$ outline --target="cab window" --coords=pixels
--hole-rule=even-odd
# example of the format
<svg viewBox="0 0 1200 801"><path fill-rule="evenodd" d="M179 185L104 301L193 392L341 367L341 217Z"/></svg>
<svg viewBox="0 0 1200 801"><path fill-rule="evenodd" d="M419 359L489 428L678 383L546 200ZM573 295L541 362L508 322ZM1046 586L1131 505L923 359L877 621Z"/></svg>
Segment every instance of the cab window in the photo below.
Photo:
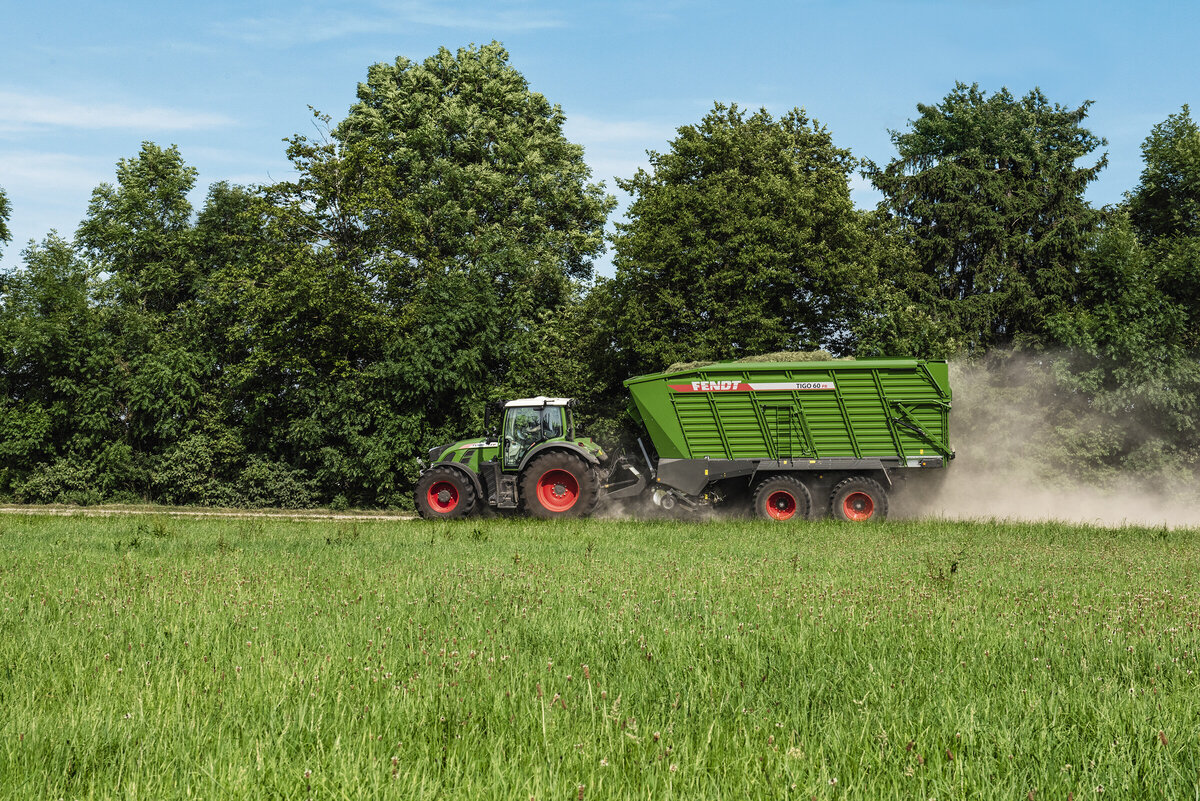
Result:
<svg viewBox="0 0 1200 801"><path fill-rule="evenodd" d="M551 439L560 437L564 434L563 419L563 408L556 406L546 406L542 410L543 439Z"/></svg>
<svg viewBox="0 0 1200 801"><path fill-rule="evenodd" d="M503 428L503 467L508 470L517 468L525 454L536 444L547 439L562 437L564 430L563 407L511 407L506 410Z"/></svg>

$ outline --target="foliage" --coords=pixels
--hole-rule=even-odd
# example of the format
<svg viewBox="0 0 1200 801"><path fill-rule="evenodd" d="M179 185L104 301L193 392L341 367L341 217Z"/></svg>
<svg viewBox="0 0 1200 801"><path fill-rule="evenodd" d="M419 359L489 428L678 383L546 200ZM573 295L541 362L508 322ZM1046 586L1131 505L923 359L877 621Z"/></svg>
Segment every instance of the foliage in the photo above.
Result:
<svg viewBox="0 0 1200 801"><path fill-rule="evenodd" d="M736 106L715 105L699 124L680 127L668 153L649 153L651 168L617 184L633 196L626 223L618 223L614 241L616 278L596 288L608 295L613 342L627 374L655 372L676 361L715 360L771 351L814 349L823 345L842 353L850 347L845 337L853 318L856 292L865 282L863 225L849 198L848 177L856 163L847 150L835 146L828 131L797 108L777 120L764 110L748 115Z"/></svg>
<svg viewBox="0 0 1200 801"><path fill-rule="evenodd" d="M1150 473L1176 467L1172 455L1186 454L1190 461L1200 454L1200 441L1195 432L1200 419L1200 369L1189 348L1187 309L1168 294L1165 266L1140 244L1125 214L1116 212L1111 215L1081 273L1081 290L1077 305L1053 318L1049 324L1057 339L1070 348L1059 358L1058 383L1070 391L1090 424L1082 426L1081 446L1107 445L1090 454L1093 468L1115 464L1136 472Z"/></svg>
<svg viewBox="0 0 1200 801"><path fill-rule="evenodd" d="M939 315L950 327L948 334L970 350L1046 339L1045 320L1068 305L1075 290L1075 271L1099 218L1082 195L1106 163L1106 155L1083 167L1077 163L1106 142L1082 127L1090 102L1073 109L1052 103L1037 88L1018 100L1005 88L988 96L975 85L958 84L938 105L917 104L919 115L904 132L891 132L897 155L884 169L868 162L864 173L885 196L880 209L896 216L912 246L919 270L933 279Z"/></svg>
<svg viewBox="0 0 1200 801"><path fill-rule="evenodd" d="M404 59L372 66L347 117L321 141L295 136L288 149L300 178L269 189L285 239L310 243L313 252L303 259L312 278L290 284L300 291L329 284L323 311L305 309L315 297L281 302L279 313L327 323L303 337L319 339L297 350L291 338L272 347L288 348L288 359L328 353L332 363L304 365L318 386L297 398L309 414L292 424L322 490L360 505L399 497L416 477L416 460L431 439L458 436L474 422L491 387L533 372L555 316L578 296L577 282L590 276L592 259L602 248L602 226L614 201L589 179L581 147L564 138L562 110L531 89L498 43L451 52L444 49L420 64Z"/></svg>
<svg viewBox="0 0 1200 801"><path fill-rule="evenodd" d="M315 505L313 481L305 479L301 472L281 463L269 461L253 455L239 477L239 488L246 504L252 508L270 506L293 509L306 508Z"/></svg>
<svg viewBox="0 0 1200 801"><path fill-rule="evenodd" d="M1037 89L1020 98L961 84L892 137L898 154L887 166L860 165L885 198L871 213L854 209L847 181L859 162L801 109L773 116L717 104L699 122L680 127L664 153L650 152L650 166L617 183L634 197L626 219L616 225L613 278L592 278L612 200L591 178L581 147L565 138L563 110L533 90L496 42L371 66L344 120L315 113L318 134L287 140L295 178L261 188L214 183L198 211L189 200L198 176L176 147L146 142L93 195L73 244L53 235L22 252L22 266L0 277L0 498L82 503L127 499L197 505L409 507L420 456L433 444L481 432L484 402L540 394L576 397L581 428L611 445L631 438L624 379L672 365L806 353L821 348L839 356L963 357L996 370L986 391L993 400L1022 392L1040 402L1036 449L1045 469L1110 483L1132 473L1151 482L1191 482L1200 458L1200 134L1187 106L1154 127L1143 146L1145 169L1122 208L1095 210L1082 197L1106 159L1089 160L1104 142L1082 126L1089 108L1054 105ZM10 239L8 198L0 189L0 244ZM992 428L1019 429L1021 421L992 415Z"/></svg>
<svg viewBox="0 0 1200 801"><path fill-rule="evenodd" d="M0 186L0 245L11 241L12 237L11 233L7 225L11 215L11 205L5 192Z"/></svg>
<svg viewBox="0 0 1200 801"><path fill-rule="evenodd" d="M1127 197L1130 217L1135 228L1146 242L1168 237L1200 237L1200 131L1190 114L1190 108L1185 104L1179 113L1170 115L1165 121L1155 125L1142 147L1144 165L1139 184Z"/></svg>
<svg viewBox="0 0 1200 801"><path fill-rule="evenodd" d="M195 183L196 169L186 166L176 146L164 149L145 141L137 157L120 160L117 165L117 187L104 183L93 191L86 218L77 231L77 240L85 255L115 278L123 301L137 307L160 312L171 311L194 294L195 270L189 247L192 207L186 196Z"/></svg>
<svg viewBox="0 0 1200 801"><path fill-rule="evenodd" d="M0 482L0 492L7 493L23 482L26 473L54 465L74 452L73 464L96 453L116 438L116 411L111 404L112 397L93 377L108 373L113 353L110 338L103 329L94 303L97 286L96 272L85 264L63 240L51 234L42 244L24 250L24 268L4 275L0 306Z"/></svg>

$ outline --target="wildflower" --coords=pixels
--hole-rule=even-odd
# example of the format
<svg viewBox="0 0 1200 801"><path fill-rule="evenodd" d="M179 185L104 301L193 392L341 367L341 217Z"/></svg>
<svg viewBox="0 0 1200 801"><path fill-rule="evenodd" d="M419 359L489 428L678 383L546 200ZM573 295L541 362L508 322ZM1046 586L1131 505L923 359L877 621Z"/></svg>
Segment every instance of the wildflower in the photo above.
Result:
<svg viewBox="0 0 1200 801"><path fill-rule="evenodd" d="M677 772L678 768L678 766L676 763L672 763L669 768L669 771L672 773Z"/></svg>
<svg viewBox="0 0 1200 801"><path fill-rule="evenodd" d="M312 775L312 771L310 769L306 769L303 775L305 779L309 779Z"/></svg>
<svg viewBox="0 0 1200 801"><path fill-rule="evenodd" d="M836 786L838 782L837 778L836 777L829 779L829 785L832 786Z"/></svg>
<svg viewBox="0 0 1200 801"><path fill-rule="evenodd" d="M605 758L601 758L599 762L600 767L607 767L609 764L608 760Z"/></svg>

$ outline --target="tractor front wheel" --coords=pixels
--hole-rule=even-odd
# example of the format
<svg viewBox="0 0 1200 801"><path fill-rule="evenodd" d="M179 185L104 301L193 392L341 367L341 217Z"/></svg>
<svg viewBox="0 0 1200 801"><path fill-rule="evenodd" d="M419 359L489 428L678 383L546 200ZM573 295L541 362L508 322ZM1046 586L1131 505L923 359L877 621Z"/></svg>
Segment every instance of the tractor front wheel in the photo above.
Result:
<svg viewBox="0 0 1200 801"><path fill-rule="evenodd" d="M427 519L450 519L463 517L471 513L475 506L476 496L472 483L462 472L454 468L444 467L433 467L425 472L418 480L415 491L415 505L421 517Z"/></svg>
<svg viewBox="0 0 1200 801"><path fill-rule="evenodd" d="M599 496L599 482L597 474L584 460L570 453L557 451L547 453L532 460L521 477L521 493L525 509L534 516L545 519L585 517L593 511Z"/></svg>

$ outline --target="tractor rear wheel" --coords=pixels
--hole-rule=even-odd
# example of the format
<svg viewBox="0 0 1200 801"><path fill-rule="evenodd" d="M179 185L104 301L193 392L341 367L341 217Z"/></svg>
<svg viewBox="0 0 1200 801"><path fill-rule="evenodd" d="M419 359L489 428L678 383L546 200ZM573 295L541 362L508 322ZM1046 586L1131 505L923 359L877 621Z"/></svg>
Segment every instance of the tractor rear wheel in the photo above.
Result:
<svg viewBox="0 0 1200 801"><path fill-rule="evenodd" d="M526 511L536 517L545 519L585 517L593 511L599 496L599 477L587 462L575 455L560 451L552 451L533 459L521 476L521 493Z"/></svg>
<svg viewBox="0 0 1200 801"><path fill-rule="evenodd" d="M811 507L811 496L806 486L796 478L786 475L777 475L764 480L757 485L752 496L752 504L755 516L759 518L781 521L803 520L809 518Z"/></svg>
<svg viewBox="0 0 1200 801"><path fill-rule="evenodd" d="M450 519L463 517L471 513L476 503L476 493L470 480L458 469L446 467L433 467L424 473L418 481L415 490L415 505L421 517L427 519Z"/></svg>
<svg viewBox="0 0 1200 801"><path fill-rule="evenodd" d="M834 519L852 522L877 522L885 519L888 511L888 497L883 487L876 480L863 476L854 476L845 479L834 486L831 496L831 514Z"/></svg>

